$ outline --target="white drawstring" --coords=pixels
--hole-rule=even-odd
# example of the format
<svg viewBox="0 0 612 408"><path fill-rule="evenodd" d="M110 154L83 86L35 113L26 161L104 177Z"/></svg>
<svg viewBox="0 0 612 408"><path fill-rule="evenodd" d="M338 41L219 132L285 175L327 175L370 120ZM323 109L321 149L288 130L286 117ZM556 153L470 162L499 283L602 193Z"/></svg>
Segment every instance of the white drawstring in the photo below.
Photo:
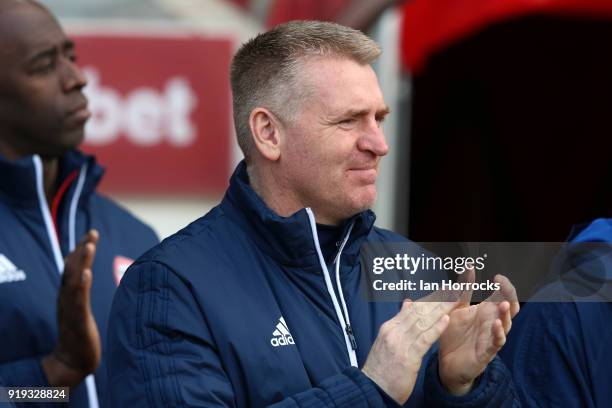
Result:
<svg viewBox="0 0 612 408"><path fill-rule="evenodd" d="M73 196L71 201L69 213L69 250L72 252L76 247L76 215L77 205L81 195L85 180L88 168L87 163L82 166Z"/></svg>
<svg viewBox="0 0 612 408"><path fill-rule="evenodd" d="M63 275L64 266L64 262L53 222L44 191L43 184L43 178L42 163L41 159L38 155L34 155L33 160L36 177L36 185L39 205L45 225L48 237L50 241L55 262L59 273ZM84 164L81 170L73 198L71 203L69 217L69 248L70 252L74 251L76 244L75 232L76 226L76 205L81 194L87 168L87 164ZM90 408L98 408L99 406L95 381L94 377L91 373L85 379L86 386Z"/></svg>

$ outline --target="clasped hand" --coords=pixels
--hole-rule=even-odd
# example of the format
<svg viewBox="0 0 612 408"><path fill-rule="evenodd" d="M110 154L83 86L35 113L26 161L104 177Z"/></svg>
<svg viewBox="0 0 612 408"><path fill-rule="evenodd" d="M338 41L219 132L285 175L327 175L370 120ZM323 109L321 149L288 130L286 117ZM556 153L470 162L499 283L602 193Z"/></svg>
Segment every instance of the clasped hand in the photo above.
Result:
<svg viewBox="0 0 612 408"><path fill-rule="evenodd" d="M470 391L476 378L483 372L488 364L504 344L512 323L512 319L520 310L514 286L505 276L497 275L494 279L501 287L482 303L470 306L473 291L453 292L436 292L416 302L405 300L399 313L382 325L372 347L362 371L398 403L403 404L412 393L422 362L423 357L435 342L439 340L438 364L440 380L452 395L462 395ZM461 277L461 281L470 283L475 281L474 270L469 270Z"/></svg>

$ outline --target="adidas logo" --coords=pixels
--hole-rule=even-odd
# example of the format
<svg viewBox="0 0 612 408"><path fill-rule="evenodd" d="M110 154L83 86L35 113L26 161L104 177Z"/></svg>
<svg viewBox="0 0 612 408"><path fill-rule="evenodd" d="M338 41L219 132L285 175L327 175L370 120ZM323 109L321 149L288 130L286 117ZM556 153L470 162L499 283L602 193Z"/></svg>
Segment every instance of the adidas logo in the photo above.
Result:
<svg viewBox="0 0 612 408"><path fill-rule="evenodd" d="M26 275L24 271L20 270L4 255L0 254L0 284L10 282L22 281L26 279Z"/></svg>
<svg viewBox="0 0 612 408"><path fill-rule="evenodd" d="M283 317L281 316L272 335L273 336L270 341L273 347L276 347L290 345L295 345L293 338L290 333Z"/></svg>

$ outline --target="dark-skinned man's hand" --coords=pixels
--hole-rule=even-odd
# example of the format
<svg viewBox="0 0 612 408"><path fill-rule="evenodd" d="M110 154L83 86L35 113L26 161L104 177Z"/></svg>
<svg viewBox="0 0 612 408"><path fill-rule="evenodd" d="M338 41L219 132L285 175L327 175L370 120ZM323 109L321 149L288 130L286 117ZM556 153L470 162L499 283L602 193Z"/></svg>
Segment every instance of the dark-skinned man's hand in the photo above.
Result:
<svg viewBox="0 0 612 408"><path fill-rule="evenodd" d="M99 364L101 356L101 347L98 329L92 313L90 301L90 290L92 282L92 269L99 233L95 230L90 230L83 237L73 252L66 257L61 286L57 300L58 342L53 352L43 358L42 365L50 386L76 386L88 375L94 372Z"/></svg>

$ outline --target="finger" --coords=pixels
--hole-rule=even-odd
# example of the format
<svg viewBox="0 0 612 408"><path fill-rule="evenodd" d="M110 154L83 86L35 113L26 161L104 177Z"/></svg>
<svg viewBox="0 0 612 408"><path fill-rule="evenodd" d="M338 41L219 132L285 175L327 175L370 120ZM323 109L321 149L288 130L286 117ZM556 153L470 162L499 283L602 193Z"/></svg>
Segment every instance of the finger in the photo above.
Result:
<svg viewBox="0 0 612 408"><path fill-rule="evenodd" d="M449 306L451 310L456 307L458 298L460 297L457 293L456 297L450 294L458 291L440 290L436 290L438 291L433 292L426 296L419 299L414 303L419 306L418 310L422 312L423 315L427 315L434 309L438 307L440 303L450 304Z"/></svg>
<svg viewBox="0 0 612 408"><path fill-rule="evenodd" d="M445 301L419 301L414 303L410 313L406 316L405 316L404 320L426 317L430 317L434 320L432 323L438 320L442 315L450 312L457 306L457 302Z"/></svg>
<svg viewBox="0 0 612 408"><path fill-rule="evenodd" d="M419 335L412 344L413 353L410 353L412 359L420 361L424 355L439 338L448 326L450 320L448 314L444 314L429 329L419 334Z"/></svg>
<svg viewBox="0 0 612 408"><path fill-rule="evenodd" d="M409 316L400 322L408 339L417 339L422 333L432 328L443 316L448 314L456 307L456 303L450 302L432 302L422 303L419 302L415 303Z"/></svg>
<svg viewBox="0 0 612 408"><path fill-rule="evenodd" d="M81 269L92 269L96 251L96 244L92 242L88 242L83 249L83 253L79 267Z"/></svg>
<svg viewBox="0 0 612 408"><path fill-rule="evenodd" d="M506 335L510 331L512 324L512 317L510 311L511 307L509 301L502 301L498 306L499 315L502 323L503 329Z"/></svg>
<svg viewBox="0 0 612 408"><path fill-rule="evenodd" d="M67 305L71 308L71 314L74 316L79 316L79 319L91 312L90 307L90 293L92 281L92 274L91 269L84 269L79 271L78 278L79 276L79 281L72 286L67 287L67 290L61 291L59 295L63 303Z"/></svg>
<svg viewBox="0 0 612 408"><path fill-rule="evenodd" d="M96 244L99 238L99 232L95 229L89 229L81 238L81 239L77 245L77 247L79 246L83 246L87 243L90 242Z"/></svg>
<svg viewBox="0 0 612 408"><path fill-rule="evenodd" d="M490 328L491 332L491 339L490 343L486 346L486 355L480 357L483 361L490 362L504 345L506 340L506 337L503 330L502 323L498 318Z"/></svg>
<svg viewBox="0 0 612 408"><path fill-rule="evenodd" d="M435 291L431 293L426 296L417 299L417 302L424 303L451 302L457 302L463 292L459 290L444 290L440 289Z"/></svg>
<svg viewBox="0 0 612 408"><path fill-rule="evenodd" d="M403 300L402 305L402 311L410 309L413 303L411 299L409 298L407 298Z"/></svg>
<svg viewBox="0 0 612 408"><path fill-rule="evenodd" d="M79 242L76 246L73 251L75 254L76 261L81 261L81 258L87 255L84 251L85 246L91 243L96 246L99 239L99 235L98 231L94 229L90 229L82 236Z"/></svg>
<svg viewBox="0 0 612 408"><path fill-rule="evenodd" d="M507 300L510 305L510 313L512 318L517 314L520 309L520 305L515 287L507 277L498 274L494 277L494 281L500 284L500 288L497 294L496 300L498 301Z"/></svg>
<svg viewBox="0 0 612 408"><path fill-rule="evenodd" d="M391 320L398 322L399 322L409 315L413 305L412 299L407 298L403 300L400 310Z"/></svg>
<svg viewBox="0 0 612 408"><path fill-rule="evenodd" d="M504 300L510 301L515 299L512 298L516 298L516 292L514 291L514 287L508 278L500 274L494 275L493 281L499 284L499 289L493 292L486 301L498 303ZM508 299L505 299L507 295Z"/></svg>
<svg viewBox="0 0 612 408"><path fill-rule="evenodd" d="M520 305L517 294L516 289L509 279L502 275L498 275L494 278L498 279L496 281L500 283L502 295L510 304L510 313L512 318L516 316L520 309Z"/></svg>
<svg viewBox="0 0 612 408"><path fill-rule="evenodd" d="M82 250L75 250L69 254L66 258L62 278L62 285L68 288L73 288L77 286L81 279L81 270L79 267L79 259L83 257Z"/></svg>
<svg viewBox="0 0 612 408"><path fill-rule="evenodd" d="M506 334L503 328L502 320L498 319L494 322L492 329L494 341L493 342L494 346L497 348L496 352L505 344L506 338Z"/></svg>
<svg viewBox="0 0 612 408"><path fill-rule="evenodd" d="M458 303L459 301L459 307L469 306L472 298L473 290L469 289L460 292ZM458 279L458 283L471 283L475 282L475 273L474 268L470 267L467 271L460 275Z"/></svg>
<svg viewBox="0 0 612 408"><path fill-rule="evenodd" d="M66 285L73 288L79 286L83 280L82 273L84 269L91 269L93 266L93 262L95 257L97 238L98 240L97 232L93 230L86 234L75 250L66 257L62 280L62 285Z"/></svg>
<svg viewBox="0 0 612 408"><path fill-rule="evenodd" d="M88 311L90 308L90 291L92 283L93 278L91 269L87 268L82 271L81 278L81 283L80 290L81 300Z"/></svg>

